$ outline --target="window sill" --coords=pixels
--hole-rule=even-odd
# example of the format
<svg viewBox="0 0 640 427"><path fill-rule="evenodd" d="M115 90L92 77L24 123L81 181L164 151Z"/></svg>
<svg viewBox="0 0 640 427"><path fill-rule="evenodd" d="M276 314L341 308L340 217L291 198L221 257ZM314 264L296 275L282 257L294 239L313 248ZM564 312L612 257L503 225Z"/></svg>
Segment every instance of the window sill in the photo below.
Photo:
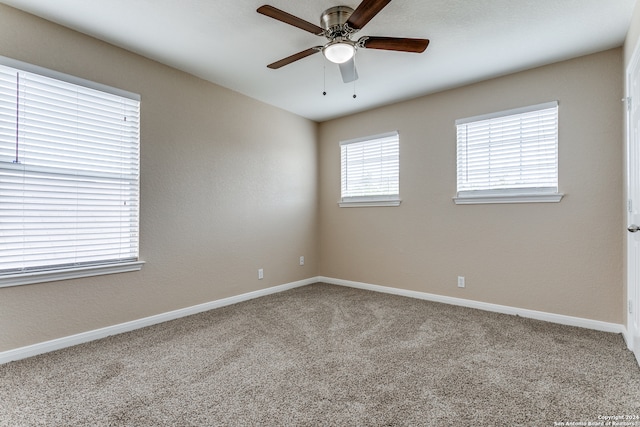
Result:
<svg viewBox="0 0 640 427"><path fill-rule="evenodd" d="M401 203L401 199L395 199L393 200L374 200L348 201L344 201L338 202L339 207L343 208L366 207L398 207Z"/></svg>
<svg viewBox="0 0 640 427"><path fill-rule="evenodd" d="M41 271L0 276L0 287L7 287L56 281L111 274L137 271L141 270L144 261L133 261L124 263L73 268L61 270Z"/></svg>
<svg viewBox="0 0 640 427"><path fill-rule="evenodd" d="M471 195L454 197L453 199L456 205L469 204L499 204L522 203L559 203L564 196L564 193L549 193L547 194L528 194L480 195Z"/></svg>

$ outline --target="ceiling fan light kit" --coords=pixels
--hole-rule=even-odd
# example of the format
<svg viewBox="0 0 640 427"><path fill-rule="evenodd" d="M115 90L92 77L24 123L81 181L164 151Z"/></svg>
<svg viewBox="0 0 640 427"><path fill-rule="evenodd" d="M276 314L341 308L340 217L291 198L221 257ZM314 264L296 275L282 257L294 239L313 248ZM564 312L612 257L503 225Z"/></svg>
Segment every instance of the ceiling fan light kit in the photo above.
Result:
<svg viewBox="0 0 640 427"><path fill-rule="evenodd" d="M322 51L325 57L331 62L338 64L345 63L354 57L356 49L355 43L349 39L349 35L355 32L346 24L348 19L354 11L352 8L344 6L338 6L327 9L323 12L320 19L324 34L330 41L322 47Z"/></svg>
<svg viewBox="0 0 640 427"><path fill-rule="evenodd" d="M341 64L346 62L353 58L355 54L355 47L353 44L346 41L334 40L323 47L323 53L326 58L330 61L337 64Z"/></svg>
<svg viewBox="0 0 640 427"><path fill-rule="evenodd" d="M321 51L328 60L339 65L342 76L344 82L351 82L357 79L354 58L356 50L361 48L420 53L424 52L429 43L428 39L365 36L356 41L351 40L351 36L361 29L392 0L363 0L355 10L346 6L335 6L324 11L321 15L320 21L321 27L269 5L265 5L258 8L256 12L304 30L313 34L326 37L329 41L322 46L318 46L310 48L268 65L267 68L276 69Z"/></svg>

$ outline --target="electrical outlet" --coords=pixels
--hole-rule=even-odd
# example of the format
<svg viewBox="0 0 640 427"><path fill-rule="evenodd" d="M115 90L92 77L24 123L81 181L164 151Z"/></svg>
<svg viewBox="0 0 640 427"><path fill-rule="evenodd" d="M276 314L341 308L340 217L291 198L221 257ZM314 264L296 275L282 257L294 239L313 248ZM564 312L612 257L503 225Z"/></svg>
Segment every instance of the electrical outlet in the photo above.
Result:
<svg viewBox="0 0 640 427"><path fill-rule="evenodd" d="M462 276L458 276L458 287L460 288L464 288L465 286L465 278Z"/></svg>
<svg viewBox="0 0 640 427"><path fill-rule="evenodd" d="M300 256L299 260L299 264L300 266L304 266L305 262L305 258L304 256Z"/></svg>
<svg viewBox="0 0 640 427"><path fill-rule="evenodd" d="M265 277L264 276L263 269L261 268L259 269L258 270L258 279L261 280Z"/></svg>

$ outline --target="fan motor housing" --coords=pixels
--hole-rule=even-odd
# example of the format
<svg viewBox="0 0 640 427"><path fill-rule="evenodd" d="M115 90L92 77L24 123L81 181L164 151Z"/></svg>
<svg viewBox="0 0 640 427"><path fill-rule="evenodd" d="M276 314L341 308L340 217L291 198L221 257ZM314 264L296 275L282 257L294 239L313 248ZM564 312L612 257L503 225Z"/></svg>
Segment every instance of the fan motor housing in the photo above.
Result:
<svg viewBox="0 0 640 427"><path fill-rule="evenodd" d="M340 35L346 35L345 24L353 12L355 10L347 6L335 6L324 11L321 16L321 26L327 33L335 36Z"/></svg>

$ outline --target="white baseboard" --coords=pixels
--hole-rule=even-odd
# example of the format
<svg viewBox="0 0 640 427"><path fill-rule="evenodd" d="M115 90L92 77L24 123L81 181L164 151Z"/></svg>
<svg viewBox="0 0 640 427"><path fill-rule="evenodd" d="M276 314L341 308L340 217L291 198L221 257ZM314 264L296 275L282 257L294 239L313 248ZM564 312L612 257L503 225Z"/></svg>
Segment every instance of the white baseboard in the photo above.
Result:
<svg viewBox="0 0 640 427"><path fill-rule="evenodd" d="M247 293L210 302L172 311L123 323L52 340L6 351L0 353L0 364L22 359L95 340L164 322L222 307L272 294L318 282L316 277L303 280Z"/></svg>
<svg viewBox="0 0 640 427"><path fill-rule="evenodd" d="M626 336L626 329L624 325L544 312L482 302L415 291L401 289L339 279L324 277L317 277L318 283L319 282L385 293L443 303L505 314L513 315L560 324L579 327L601 331L615 333L620 333Z"/></svg>
<svg viewBox="0 0 640 427"><path fill-rule="evenodd" d="M319 276L311 278L268 288L214 301L168 312L95 330L14 349L0 352L0 364L22 359L118 334L218 308L303 286L319 282L426 300L494 312L513 315L566 325L586 328L600 331L623 334L627 345L631 342L628 338L626 329L623 325L512 307L415 291Z"/></svg>

